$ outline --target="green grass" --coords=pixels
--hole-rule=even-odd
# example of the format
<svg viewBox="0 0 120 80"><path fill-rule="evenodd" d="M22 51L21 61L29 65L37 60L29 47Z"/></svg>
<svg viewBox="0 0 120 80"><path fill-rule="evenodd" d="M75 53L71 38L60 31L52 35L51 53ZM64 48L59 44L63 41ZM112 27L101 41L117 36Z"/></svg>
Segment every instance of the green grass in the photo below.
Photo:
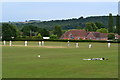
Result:
<svg viewBox="0 0 120 80"><path fill-rule="evenodd" d="M71 43L71 44L70 48L51 48L35 47L36 45L37 47L37 42L29 42L29 43L28 47L22 46L3 46L3 78L117 78L118 76L118 44L112 43L112 44L111 48L107 48L107 43L92 43L92 47L93 46L90 50L88 47L88 44L90 43L79 43L79 48L75 48L75 43ZM45 46L64 46L66 47L67 43L63 42L45 42ZM94 57L104 57L109 59L110 60L102 61L84 61L83 58L92 58ZM20 41L21 42L13 42L13 45L24 45L24 42ZM41 58L38 58L37 55L41 55Z"/></svg>

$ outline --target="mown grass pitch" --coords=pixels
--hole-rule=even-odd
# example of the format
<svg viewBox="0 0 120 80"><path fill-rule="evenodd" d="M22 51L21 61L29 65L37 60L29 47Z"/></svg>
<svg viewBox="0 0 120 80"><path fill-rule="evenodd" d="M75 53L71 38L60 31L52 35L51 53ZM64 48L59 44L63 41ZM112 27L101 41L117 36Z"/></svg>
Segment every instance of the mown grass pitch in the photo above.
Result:
<svg viewBox="0 0 120 80"><path fill-rule="evenodd" d="M29 44L27 47L22 45L24 45L24 42L20 41L21 42L13 42L13 45L17 45L15 46L9 46L7 42L7 46L3 46L2 48L3 52L3 78L117 78L118 76L118 44L112 43L110 48L107 47L107 43L92 43L92 48L90 49L89 50L88 45L90 43L83 43L79 42L79 48L75 48L75 42L71 43L69 49L67 46L67 42L45 42L45 46L55 46L51 48L43 47L39 47L37 42L28 42ZM96 57L104 57L109 59L105 61L84 61L83 58L92 58ZM64 46L64 48L54 48L57 46ZM40 55L40 58L38 58L38 55Z"/></svg>

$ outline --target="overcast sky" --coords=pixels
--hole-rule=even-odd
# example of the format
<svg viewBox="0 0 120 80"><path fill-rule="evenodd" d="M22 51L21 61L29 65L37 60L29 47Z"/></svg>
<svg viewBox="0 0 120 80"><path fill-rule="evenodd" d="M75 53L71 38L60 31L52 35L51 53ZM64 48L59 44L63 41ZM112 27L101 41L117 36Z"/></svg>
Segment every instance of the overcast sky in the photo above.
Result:
<svg viewBox="0 0 120 80"><path fill-rule="evenodd" d="M16 22L17 21L34 20L39 20L43 21L50 20L62 19L79 18L81 16L85 17L90 16L99 16L108 15L110 13L114 14L115 16L118 12L118 3L116 2L4 2L2 5L2 21L5 22L12 21Z"/></svg>

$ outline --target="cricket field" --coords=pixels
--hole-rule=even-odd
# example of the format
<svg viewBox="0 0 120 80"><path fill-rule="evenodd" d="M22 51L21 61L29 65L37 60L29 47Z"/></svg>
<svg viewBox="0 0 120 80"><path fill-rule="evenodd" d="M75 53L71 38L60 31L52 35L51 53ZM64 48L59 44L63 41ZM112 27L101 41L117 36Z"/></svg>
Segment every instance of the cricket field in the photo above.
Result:
<svg viewBox="0 0 120 80"><path fill-rule="evenodd" d="M111 47L109 48L107 47L107 43L90 43L92 44L92 48L88 48L89 43L87 42L79 42L79 46L77 49L75 46L75 42L70 42L70 46L68 48L67 43L68 42L45 42L44 46L38 46L38 42L36 41L30 41L28 42L28 46L24 46L24 42L22 41L14 41L13 43L12 41L12 46L9 46L9 42L6 43L6 45L2 45L2 68L3 66L2 73L2 77L5 78L117 78L118 76L118 44L116 43L111 43ZM100 57L108 58L108 60L99 61L99 60L90 61L84 60L82 59L97 58L102 58ZM40 57L37 56L40 55Z"/></svg>

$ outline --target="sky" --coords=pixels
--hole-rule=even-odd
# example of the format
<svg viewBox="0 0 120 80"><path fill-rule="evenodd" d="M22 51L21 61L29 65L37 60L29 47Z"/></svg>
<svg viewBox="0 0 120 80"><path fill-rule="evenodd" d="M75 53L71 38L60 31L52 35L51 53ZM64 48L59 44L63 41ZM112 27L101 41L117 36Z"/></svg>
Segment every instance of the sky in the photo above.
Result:
<svg viewBox="0 0 120 80"><path fill-rule="evenodd" d="M118 2L3 2L2 5L2 20L0 20L0 22L6 22L10 21L15 22L22 22L26 20L39 20L43 21L54 20L69 19L74 18L78 18L82 16L84 17L93 16L102 16L110 14L108 13L113 13L111 14L116 15L118 12Z"/></svg>
<svg viewBox="0 0 120 80"><path fill-rule="evenodd" d="M0 2L118 2L120 0L0 0Z"/></svg>

